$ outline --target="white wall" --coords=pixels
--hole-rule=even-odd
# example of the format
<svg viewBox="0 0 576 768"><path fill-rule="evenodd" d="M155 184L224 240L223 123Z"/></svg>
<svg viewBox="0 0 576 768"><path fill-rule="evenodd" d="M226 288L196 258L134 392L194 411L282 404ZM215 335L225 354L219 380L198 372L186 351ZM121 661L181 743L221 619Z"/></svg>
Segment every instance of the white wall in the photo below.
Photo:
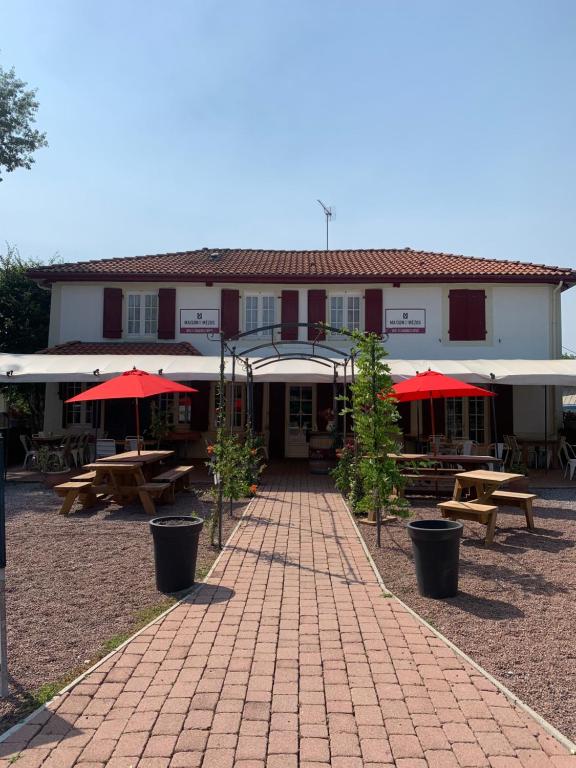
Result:
<svg viewBox="0 0 576 768"><path fill-rule="evenodd" d="M390 334L386 347L391 357L411 359L430 358L434 359L513 358L545 359L556 355L551 327L554 314L552 297L553 285L478 284L438 285L402 284L396 288L388 284L383 286L383 309L426 309L427 328L425 334ZM51 326L51 344L73 340L102 341L103 284L72 284L55 285ZM238 288L241 293L272 293L278 298L276 320L280 321L280 296L283 288L299 290L299 322L307 322L307 288L322 287L329 293L343 291L342 284L316 286L244 284L177 284L176 340L191 342L203 355L219 354L219 343L206 335L179 333L179 309L220 309L220 293L223 288ZM487 295L487 340L478 342L451 342L448 338L448 293L451 288L483 288ZM117 283L108 285L120 287L126 292L133 290L156 290L169 284ZM343 290L363 296L365 289L374 285L348 285ZM306 339L308 329L300 328L300 339ZM334 341L335 347L346 347L346 341Z"/></svg>

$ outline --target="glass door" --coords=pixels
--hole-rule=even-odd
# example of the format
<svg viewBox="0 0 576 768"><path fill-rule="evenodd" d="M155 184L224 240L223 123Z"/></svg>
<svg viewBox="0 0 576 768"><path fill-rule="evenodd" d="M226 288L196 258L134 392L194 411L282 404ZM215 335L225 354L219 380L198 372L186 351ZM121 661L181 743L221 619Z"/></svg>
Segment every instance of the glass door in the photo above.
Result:
<svg viewBox="0 0 576 768"><path fill-rule="evenodd" d="M286 418L285 457L290 458L308 458L307 432L314 430L315 414L315 388L311 385L289 385L286 389Z"/></svg>

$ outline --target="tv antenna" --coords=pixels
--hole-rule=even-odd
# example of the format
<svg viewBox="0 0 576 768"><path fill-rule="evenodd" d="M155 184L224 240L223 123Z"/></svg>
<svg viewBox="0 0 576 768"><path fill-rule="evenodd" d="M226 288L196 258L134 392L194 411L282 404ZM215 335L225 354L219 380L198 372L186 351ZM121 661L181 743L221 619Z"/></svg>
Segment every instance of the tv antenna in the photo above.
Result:
<svg viewBox="0 0 576 768"><path fill-rule="evenodd" d="M334 215L335 212L332 206L327 206L319 199L316 200L321 206L324 212L326 219L326 250L329 250L329 224Z"/></svg>

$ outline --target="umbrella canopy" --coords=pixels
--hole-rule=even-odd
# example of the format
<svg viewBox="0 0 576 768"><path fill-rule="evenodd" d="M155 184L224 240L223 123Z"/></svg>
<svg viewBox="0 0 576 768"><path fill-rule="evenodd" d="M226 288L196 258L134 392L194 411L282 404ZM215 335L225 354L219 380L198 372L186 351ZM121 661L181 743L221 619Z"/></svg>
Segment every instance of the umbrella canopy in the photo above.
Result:
<svg viewBox="0 0 576 768"><path fill-rule="evenodd" d="M67 403L98 400L134 398L135 404L137 440L138 455L140 452L140 424L138 404L139 399L167 393L182 392L193 393L199 390L135 368L120 375L93 387L67 400Z"/></svg>
<svg viewBox="0 0 576 768"><path fill-rule="evenodd" d="M393 385L391 395L378 395L382 398L389 396L393 397L400 402L405 402L423 400L430 400L432 434L435 434L435 418L432 400L441 398L458 397L493 397L495 393L431 370L428 370L408 379ZM434 442L432 451L436 452L436 446Z"/></svg>
<svg viewBox="0 0 576 768"><path fill-rule="evenodd" d="M120 375L93 387L67 400L67 403L96 400L111 399L134 398L138 399L166 393L181 392L197 392L197 390L157 375L148 373L135 368Z"/></svg>
<svg viewBox="0 0 576 768"><path fill-rule="evenodd" d="M396 399L401 402L430 399L454 397L492 397L494 393L487 390L455 379L440 373L430 370L418 374L411 378L395 384L392 389Z"/></svg>

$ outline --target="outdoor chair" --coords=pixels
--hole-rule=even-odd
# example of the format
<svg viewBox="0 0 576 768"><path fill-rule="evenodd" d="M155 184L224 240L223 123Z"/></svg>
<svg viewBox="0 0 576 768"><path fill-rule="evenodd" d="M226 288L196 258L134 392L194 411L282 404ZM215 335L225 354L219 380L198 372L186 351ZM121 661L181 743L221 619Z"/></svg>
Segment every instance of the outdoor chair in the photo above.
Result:
<svg viewBox="0 0 576 768"><path fill-rule="evenodd" d="M69 446L69 450L70 458L72 462L76 467L81 466L82 462L82 458L81 456L82 452L81 445L82 444L83 434L76 434L71 437Z"/></svg>
<svg viewBox="0 0 576 768"><path fill-rule="evenodd" d="M565 438L561 436L558 448L558 458L560 463L564 468L564 477L569 476L569 479L572 480L576 471L576 447L566 442Z"/></svg>
<svg viewBox="0 0 576 768"><path fill-rule="evenodd" d="M61 469L70 468L74 463L74 459L72 451L73 440L75 439L73 434L68 434L62 444L57 448L50 451L50 456L56 457Z"/></svg>
<svg viewBox="0 0 576 768"><path fill-rule="evenodd" d="M125 441L125 446L128 451L134 451L138 450L138 436L126 436ZM140 437L140 450L144 450L144 441L142 437Z"/></svg>
<svg viewBox="0 0 576 768"><path fill-rule="evenodd" d="M522 452L516 437L513 435L504 435L503 438L506 451L505 463L507 466L514 465L518 465L522 463Z"/></svg>
<svg viewBox="0 0 576 768"><path fill-rule="evenodd" d="M441 452L441 450L446 442L446 435L438 434L436 435L429 435L429 442L431 451L437 453Z"/></svg>
<svg viewBox="0 0 576 768"><path fill-rule="evenodd" d="M20 434L20 441L24 449L25 453L25 457L22 465L22 469L25 469L29 460L32 461L36 461L36 450L33 445L31 439L26 434Z"/></svg>
<svg viewBox="0 0 576 768"><path fill-rule="evenodd" d="M111 456L116 454L116 441L113 439L98 439L96 443L95 459Z"/></svg>

